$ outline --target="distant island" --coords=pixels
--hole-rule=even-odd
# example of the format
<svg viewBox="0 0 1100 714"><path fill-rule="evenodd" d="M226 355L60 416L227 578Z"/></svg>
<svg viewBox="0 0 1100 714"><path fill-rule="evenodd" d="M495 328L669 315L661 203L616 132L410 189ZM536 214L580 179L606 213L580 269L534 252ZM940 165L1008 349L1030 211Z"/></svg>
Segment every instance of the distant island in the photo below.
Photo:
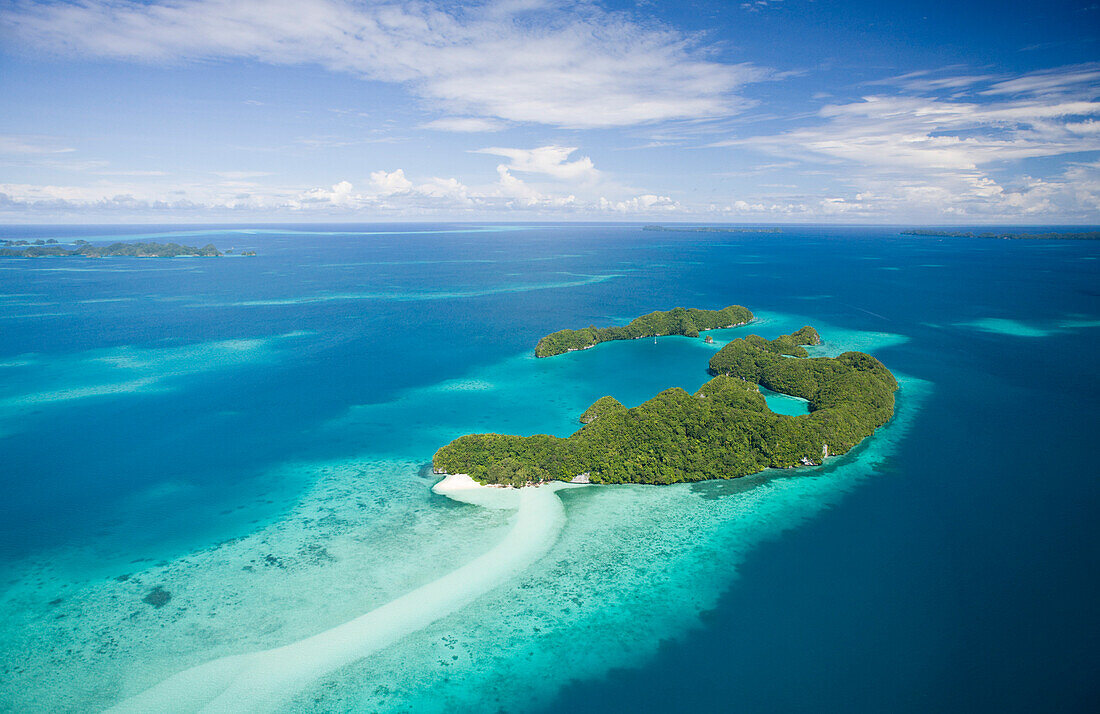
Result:
<svg viewBox="0 0 1100 714"><path fill-rule="evenodd" d="M624 327L598 328L594 326L575 330L569 329L558 331L540 339L535 348L535 356L541 358L549 357L567 352L588 349L602 342L672 335L698 337L700 331L739 326L749 323L753 318L753 314L743 306L733 305L720 310L687 309L680 307L664 312L657 311L637 318Z"/></svg>
<svg viewBox="0 0 1100 714"><path fill-rule="evenodd" d="M0 257L19 257L26 258L49 257L86 257L90 258L113 257L215 257L224 255L214 245L209 244L201 248L181 245L173 242L162 244L151 242L138 242L132 243L116 242L106 246L96 245L81 240L73 243L71 248L60 244L54 238L46 241L38 240L31 243L27 241L4 240L0 249ZM256 256L254 251L245 251L239 254L245 256Z"/></svg>
<svg viewBox="0 0 1100 714"><path fill-rule="evenodd" d="M629 409L609 395L597 400L579 419L585 425L569 437L474 434L460 437L437 451L432 462L437 473L467 474L479 483L518 486L547 482L664 484L738 477L767 469L819 465L827 456L845 453L893 417L897 383L892 373L873 356L850 351L834 358L810 358L804 346L821 343L816 329L809 326L771 341L756 335L733 340L710 358L709 367L714 377L692 395L679 388L667 389L639 406ZM798 416L777 415L768 408L758 386L808 400L810 413Z"/></svg>
<svg viewBox="0 0 1100 714"><path fill-rule="evenodd" d="M647 231L664 231L687 232L726 233L782 233L781 229L776 227L766 228L715 227L683 227L656 225L646 225L641 229Z"/></svg>
<svg viewBox="0 0 1100 714"><path fill-rule="evenodd" d="M916 229L901 232L901 235L907 235L933 237L970 238L992 238L1010 240L1100 240L1100 231L1080 232L1008 233L983 232L983 233L955 231Z"/></svg>

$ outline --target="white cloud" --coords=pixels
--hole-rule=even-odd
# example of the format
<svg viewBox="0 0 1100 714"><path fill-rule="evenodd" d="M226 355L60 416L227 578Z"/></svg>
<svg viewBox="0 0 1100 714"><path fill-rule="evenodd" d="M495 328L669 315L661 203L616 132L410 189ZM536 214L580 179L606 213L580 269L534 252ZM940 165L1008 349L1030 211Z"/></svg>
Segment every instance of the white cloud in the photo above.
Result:
<svg viewBox="0 0 1100 714"><path fill-rule="evenodd" d="M1023 94L1039 94L1062 93L1069 89L1080 87L1095 87L1100 80L1100 63L1086 64L1032 72L1019 77L999 82L982 93L988 95Z"/></svg>
<svg viewBox="0 0 1100 714"><path fill-rule="evenodd" d="M370 178L371 187L377 195L386 196L390 196L407 193L412 189L413 183L406 178L403 169L397 169L391 172L387 172L383 170L376 171L371 173Z"/></svg>
<svg viewBox="0 0 1100 714"><path fill-rule="evenodd" d="M1100 162L1073 164L1059 175L1041 179L1024 175L1007 186L979 172L918 175L902 178L884 175L862 175L854 182L860 188L850 194L823 198L811 194L792 197L787 201L749 200L739 199L715 211L729 215L769 218L773 220L812 219L841 216L847 220L986 223L1024 220L1030 222L1043 221L1053 215L1078 223L1093 220L1100 207Z"/></svg>
<svg viewBox="0 0 1100 714"><path fill-rule="evenodd" d="M81 187L50 185L0 184L0 212L26 216L43 215L55 216L70 213L83 215L101 212L111 214L140 212L155 214L170 211L174 214L186 214L204 206L185 198L170 198L166 196L136 195L125 187Z"/></svg>
<svg viewBox="0 0 1100 714"><path fill-rule="evenodd" d="M715 145L752 145L786 155L804 156L807 151L822 157L854 161L863 164L906 168L971 169L993 162L1100 150L1092 116L1100 116L1100 101L1091 100L1092 88L1080 83L1084 74L1071 67L1060 80L1053 71L1040 73L1049 86L1057 85L1066 90L1058 95L982 101L894 95L873 95L853 102L825 106L818 113L823 122L783 134L726 140ZM1029 84L1039 73L1019 78Z"/></svg>
<svg viewBox="0 0 1100 714"><path fill-rule="evenodd" d="M499 165L497 169L499 177L499 188L498 195L517 200L523 205L532 206L538 203L542 196L537 190L529 186L520 179L513 176L505 166Z"/></svg>
<svg viewBox="0 0 1100 714"><path fill-rule="evenodd" d="M680 209L679 204L670 197L650 194L645 194L622 201L612 201L602 197L599 203L601 210L626 214L645 214L674 212Z"/></svg>
<svg viewBox="0 0 1100 714"><path fill-rule="evenodd" d="M490 216L522 211L537 215L555 215L562 212L595 214L606 210L607 199L580 199L572 192L540 189L515 176L502 164L496 169L496 180L472 188L454 178L431 177L414 181L401 169L373 171L360 187L345 179L330 186L300 189L265 187L231 181L216 183L202 182L169 189L147 183L98 185L88 187L21 184L0 184L0 216L73 215L145 216L168 213L212 215L317 216L423 216L460 214ZM651 212L667 208L672 202L666 197L644 195L609 205L624 216L634 211Z"/></svg>
<svg viewBox="0 0 1100 714"><path fill-rule="evenodd" d="M574 181L593 181L599 178L599 174L590 158L586 156L572 161L567 160L578 148L551 145L530 149L492 147L477 150L473 153L480 153L501 156L511 159L506 168L513 171L542 174L563 180Z"/></svg>
<svg viewBox="0 0 1100 714"><path fill-rule="evenodd" d="M825 215L840 212L882 216L920 215L924 219L968 215L977 217L1051 215L1088 219L1087 195L1071 189L1068 181L1057 175L1041 180L1021 174L1020 161L1100 151L1100 133L1097 129L1100 105L1090 81L1091 73L1077 66L1029 74L996 83L997 93L980 90L981 82L945 82L941 88L969 86L972 93L948 97L879 94L821 108L815 123L780 134L730 139L717 144L761 151L809 166L822 166L837 183L854 189L844 202L801 200L791 210L813 210ZM917 73L890 81L906 91L914 90ZM1014 165L1017 179L1005 179L1005 166ZM774 204L752 198L751 203Z"/></svg>
<svg viewBox="0 0 1100 714"><path fill-rule="evenodd" d="M440 178L432 178L424 183L417 186L416 191L419 195L434 199L448 199L457 203L466 204L470 203L469 189L460 182L453 178L446 179Z"/></svg>
<svg viewBox="0 0 1100 714"><path fill-rule="evenodd" d="M1096 134L1100 133L1100 121L1092 120L1088 120L1083 122L1070 122L1065 124L1064 127L1066 130L1075 134Z"/></svg>
<svg viewBox="0 0 1100 714"><path fill-rule="evenodd" d="M358 191L350 181L342 181L327 189L315 188L302 192L276 207L293 210L344 209L352 212L371 211L396 211L414 209L436 209L468 207L477 203L483 196L472 196L469 188L454 178L448 179L433 177L417 185L407 178L403 168L388 172L384 170L372 172L366 188Z"/></svg>
<svg viewBox="0 0 1100 714"><path fill-rule="evenodd" d="M330 189L312 189L301 196L300 202L304 204L323 204L341 207L350 207L362 201L361 197L353 195L354 185L345 180L333 185Z"/></svg>
<svg viewBox="0 0 1100 714"><path fill-rule="evenodd" d="M750 12L760 12L760 11L779 6L782 0L752 0L749 2L742 2L740 5L741 8Z"/></svg>
<svg viewBox="0 0 1100 714"><path fill-rule="evenodd" d="M238 58L278 64L314 64L376 80L406 83L433 106L458 116L574 127L609 127L678 119L725 117L748 105L735 92L744 85L767 77L758 67L714 61L693 37L654 25L634 23L625 13L610 12L593 3L493 2L469 6L423 0L360 3L344 0L165 0L146 3L129 0L84 0L78 3L48 3L41 0L21 0L0 18L14 35L34 47L93 56L159 62Z"/></svg>

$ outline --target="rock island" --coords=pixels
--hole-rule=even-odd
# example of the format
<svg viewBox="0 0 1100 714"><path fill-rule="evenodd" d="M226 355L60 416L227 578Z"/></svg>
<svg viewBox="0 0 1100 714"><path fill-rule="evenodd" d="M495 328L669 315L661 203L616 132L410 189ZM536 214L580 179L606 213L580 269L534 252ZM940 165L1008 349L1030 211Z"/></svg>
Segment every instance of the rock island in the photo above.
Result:
<svg viewBox="0 0 1100 714"><path fill-rule="evenodd" d="M661 484L739 477L766 469L819 465L828 456L845 453L893 417L897 380L879 360L862 352L847 352L836 357L810 357L804 346L821 344L817 330L808 326L770 341L755 334L733 340L712 356L708 366L713 378L692 395L680 388L667 389L637 407L627 408L611 396L601 397L579 419L585 425L569 437L474 434L460 437L437 451L432 462L437 473L467 474L479 483L518 486L554 481ZM598 342L664 334L698 335L699 330L743 324L753 318L750 312L738 305L716 311L676 309L647 315L619 328L564 330L541 339L535 355L545 357L594 346ZM808 400L810 413L797 416L779 415L769 410L758 386Z"/></svg>
<svg viewBox="0 0 1100 714"><path fill-rule="evenodd" d="M86 257L90 258L109 257L218 257L224 255L212 243L202 247L186 246L171 242L164 244L152 242L117 242L107 245L96 245L83 241L78 241L71 247L64 246L51 239L51 241L38 240L33 243L26 241L3 240L0 244L0 257ZM255 255L254 251L245 251L240 255Z"/></svg>

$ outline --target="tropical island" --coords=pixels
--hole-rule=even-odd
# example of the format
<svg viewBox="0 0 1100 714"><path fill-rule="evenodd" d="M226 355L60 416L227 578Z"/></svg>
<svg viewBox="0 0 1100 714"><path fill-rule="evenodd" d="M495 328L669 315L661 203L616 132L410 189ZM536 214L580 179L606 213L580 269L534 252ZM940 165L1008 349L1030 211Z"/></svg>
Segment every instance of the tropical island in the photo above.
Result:
<svg viewBox="0 0 1100 714"><path fill-rule="evenodd" d="M1100 231L1080 232L1006 233L985 232L981 233L955 231L920 229L901 231L901 235L907 235L931 237L970 238L993 238L1009 240L1021 240L1025 239L1038 240L1100 240Z"/></svg>
<svg viewBox="0 0 1100 714"><path fill-rule="evenodd" d="M645 225L641 230L650 231L689 232L720 233L768 233L773 234L783 232L779 227L759 228L725 227L696 227L686 226L680 227L674 226L652 225Z"/></svg>
<svg viewBox="0 0 1100 714"><path fill-rule="evenodd" d="M847 352L836 357L809 357L804 345L821 344L817 330L808 326L772 341L756 335L733 340L711 357L708 370L715 376L692 395L680 388L667 389L640 405L629 409L609 395L594 402L579 419L585 425L569 437L474 434L460 437L437 451L432 462L437 473L468 475L478 483L518 486L548 482L664 484L739 477L767 469L819 465L826 457L845 453L893 417L897 381L881 362L866 353ZM811 412L797 417L772 413L758 387L806 399Z"/></svg>
<svg viewBox="0 0 1100 714"><path fill-rule="evenodd" d="M39 240L34 242L5 240L0 248L0 257L19 257L26 258L49 257L85 257L90 258L113 257L215 257L224 255L212 243L202 247L186 246L171 242L164 244L152 242L139 242L131 243L117 242L107 245L96 245L83 241L76 241L71 248L60 244L55 240L45 241ZM250 251L245 251L240 255L256 255Z"/></svg>
<svg viewBox="0 0 1100 714"><path fill-rule="evenodd" d="M601 328L593 326L574 330L568 329L555 332L540 339L535 348L535 356L541 358L553 356L573 351L588 349L602 342L672 335L698 337L701 331L745 325L752 321L754 315L747 309L738 305L732 305L720 310L708 310L677 308L664 312L656 311L635 319L625 326Z"/></svg>

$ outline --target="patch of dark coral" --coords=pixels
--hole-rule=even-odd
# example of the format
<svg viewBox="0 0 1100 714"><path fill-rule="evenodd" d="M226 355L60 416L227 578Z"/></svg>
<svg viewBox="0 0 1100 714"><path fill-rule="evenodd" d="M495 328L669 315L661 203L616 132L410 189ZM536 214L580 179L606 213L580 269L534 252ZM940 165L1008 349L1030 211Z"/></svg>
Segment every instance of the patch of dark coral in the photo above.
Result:
<svg viewBox="0 0 1100 714"><path fill-rule="evenodd" d="M153 606L155 608L160 609L169 602L171 598L171 594L160 586L156 586L143 598L143 602Z"/></svg>

